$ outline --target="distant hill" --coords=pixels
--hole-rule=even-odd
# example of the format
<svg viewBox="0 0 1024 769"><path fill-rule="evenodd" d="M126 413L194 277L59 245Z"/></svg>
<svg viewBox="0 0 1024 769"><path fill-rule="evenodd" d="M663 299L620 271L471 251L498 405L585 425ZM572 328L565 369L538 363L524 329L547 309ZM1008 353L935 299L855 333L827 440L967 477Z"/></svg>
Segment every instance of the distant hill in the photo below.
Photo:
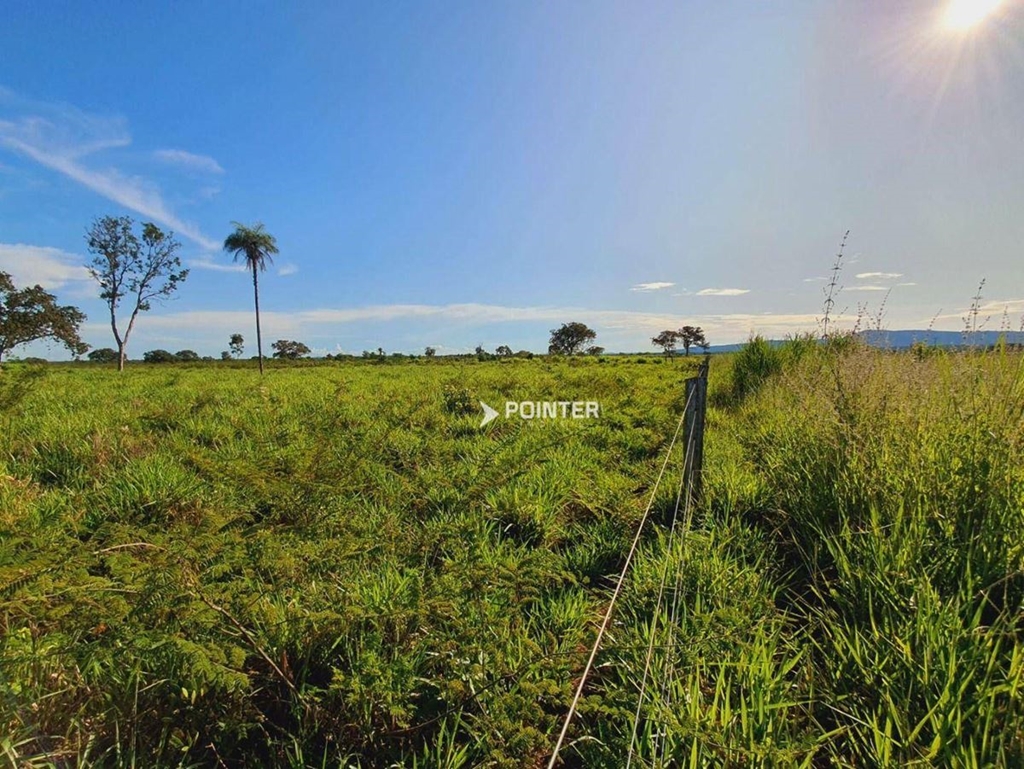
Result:
<svg viewBox="0 0 1024 769"><path fill-rule="evenodd" d="M968 335L960 331L906 330L865 330L859 334L867 343L873 346L891 349L905 349L911 347L916 341L932 346L955 347L964 345L981 347L994 346L1005 332L1007 344L1024 344L1024 332L979 331Z"/></svg>

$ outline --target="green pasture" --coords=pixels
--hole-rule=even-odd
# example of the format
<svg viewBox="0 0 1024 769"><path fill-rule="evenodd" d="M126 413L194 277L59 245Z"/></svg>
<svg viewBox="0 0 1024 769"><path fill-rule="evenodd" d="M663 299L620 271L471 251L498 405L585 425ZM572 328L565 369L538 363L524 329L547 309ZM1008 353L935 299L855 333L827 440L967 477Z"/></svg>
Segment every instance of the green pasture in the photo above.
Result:
<svg viewBox="0 0 1024 769"><path fill-rule="evenodd" d="M0 757L14 766L537 766L546 763L624 556L643 516L682 409L683 384L698 360L645 358L352 362L270 367L262 379L252 368L216 364L131 366L122 374L103 366L6 367L0 375ZM567 766L1016 766L1024 763L1024 377L1019 353L895 353L794 342L782 349L758 348L712 360L703 500L696 508L676 510L682 454L676 449L653 499L641 547L561 758ZM506 400L600 401L600 419L530 421L498 419L481 430L480 399L500 410Z"/></svg>

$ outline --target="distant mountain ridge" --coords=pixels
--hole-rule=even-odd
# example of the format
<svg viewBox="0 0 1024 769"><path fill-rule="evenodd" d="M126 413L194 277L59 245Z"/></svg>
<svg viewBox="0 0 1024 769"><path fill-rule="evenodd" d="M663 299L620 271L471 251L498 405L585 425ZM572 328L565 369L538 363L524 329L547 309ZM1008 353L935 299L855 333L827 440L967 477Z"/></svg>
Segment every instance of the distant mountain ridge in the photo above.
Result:
<svg viewBox="0 0 1024 769"><path fill-rule="evenodd" d="M906 349L919 342L930 346L953 347L965 346L984 347L995 345L1003 335L1009 344L1024 344L1024 333L1017 331L978 331L971 333L960 331L910 330L866 330L858 333L869 345L890 349Z"/></svg>

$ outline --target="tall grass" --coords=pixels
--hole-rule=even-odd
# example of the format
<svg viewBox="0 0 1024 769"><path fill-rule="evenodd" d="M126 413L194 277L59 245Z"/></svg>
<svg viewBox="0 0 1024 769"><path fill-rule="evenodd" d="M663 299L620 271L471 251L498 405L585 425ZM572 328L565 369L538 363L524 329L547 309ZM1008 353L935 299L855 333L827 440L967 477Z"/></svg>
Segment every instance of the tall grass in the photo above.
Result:
<svg viewBox="0 0 1024 769"><path fill-rule="evenodd" d="M754 341L716 381L720 396L753 370L769 373L740 400L725 396L709 416L705 502L686 536L652 540L633 577L616 639L606 652L606 675L594 688L574 747L583 764L651 766L904 766L1020 766L1024 760L1024 655L1021 644L1024 591L1024 373L1021 356L1005 353L894 354L851 344L808 343L796 352ZM666 571L676 579L659 603L659 580ZM654 650L650 679L641 676L650 648Z"/></svg>
<svg viewBox="0 0 1024 769"><path fill-rule="evenodd" d="M805 621L819 674L815 719L843 730L829 750L850 764L922 761L944 765L1017 765L1024 760L1024 707L1018 695L1022 674L1019 638L1024 582L1024 373L1021 355L960 353L919 358L861 349L805 361L750 407L748 447L772 495L772 509L762 512L761 522L779 543L794 571L788 588Z"/></svg>

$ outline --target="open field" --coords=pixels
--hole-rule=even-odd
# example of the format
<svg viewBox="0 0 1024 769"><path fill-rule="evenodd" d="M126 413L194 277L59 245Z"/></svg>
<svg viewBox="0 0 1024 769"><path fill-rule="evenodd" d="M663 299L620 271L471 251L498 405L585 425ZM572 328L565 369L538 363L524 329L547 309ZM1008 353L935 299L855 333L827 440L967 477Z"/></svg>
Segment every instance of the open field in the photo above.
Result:
<svg viewBox="0 0 1024 769"><path fill-rule="evenodd" d="M132 366L124 373L89 365L3 371L0 381L0 753L15 766L54 763L156 766L538 766L549 755L618 570L642 516L682 408L683 383L698 361L536 359L487 362L344 363L270 369L262 380L252 369L208 365ZM794 343L784 349L712 360L703 504L688 516L674 516L681 455L673 456L563 757L568 766L622 766L632 751L632 765L1020 765L1024 760L1024 376L1019 353L899 353ZM526 423L499 419L481 430L479 399L496 406L506 400L599 400L601 419ZM734 367L745 393L733 392Z"/></svg>

